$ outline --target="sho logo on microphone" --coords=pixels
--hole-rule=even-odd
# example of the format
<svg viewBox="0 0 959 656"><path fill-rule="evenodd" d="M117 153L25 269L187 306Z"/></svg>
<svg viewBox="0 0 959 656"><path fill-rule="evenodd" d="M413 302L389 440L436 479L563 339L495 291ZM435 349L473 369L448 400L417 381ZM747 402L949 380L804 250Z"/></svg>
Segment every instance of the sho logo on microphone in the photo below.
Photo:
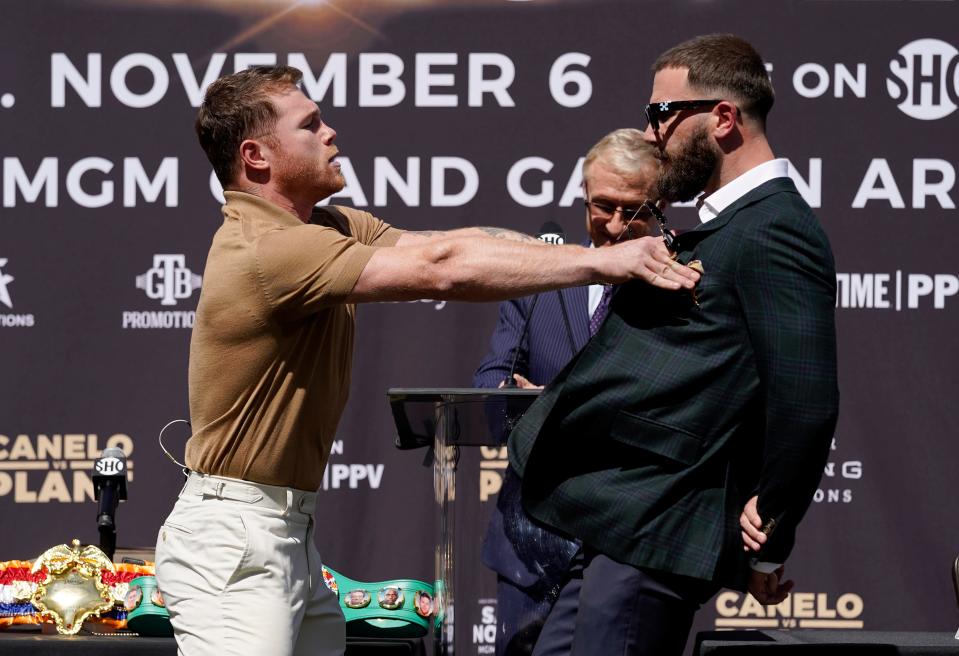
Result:
<svg viewBox="0 0 959 656"><path fill-rule="evenodd" d="M886 79L887 90L891 98L899 102L898 107L905 114L918 120L936 120L949 115L959 107L959 51L952 44L936 39L926 38L913 41L903 46L889 64L891 76Z"/></svg>
<svg viewBox="0 0 959 656"><path fill-rule="evenodd" d="M561 226L554 222L551 221L544 224L541 228L537 236L539 240L551 245L562 245L566 243L564 231Z"/></svg>
<svg viewBox="0 0 959 656"><path fill-rule="evenodd" d="M97 474L108 476L122 474L125 468L125 463L123 459L111 456L106 457L102 457L95 462L94 469Z"/></svg>

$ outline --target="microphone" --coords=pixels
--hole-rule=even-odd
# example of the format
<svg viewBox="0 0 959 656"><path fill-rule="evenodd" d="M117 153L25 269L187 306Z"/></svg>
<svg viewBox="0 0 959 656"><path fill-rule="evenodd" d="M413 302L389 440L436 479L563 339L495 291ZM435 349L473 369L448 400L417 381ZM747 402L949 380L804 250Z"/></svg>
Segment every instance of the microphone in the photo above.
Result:
<svg viewBox="0 0 959 656"><path fill-rule="evenodd" d="M95 499L99 501L97 524L100 537L100 548L112 560L114 555L116 542L116 534L115 515L119 502L127 499L127 491L126 487L127 475L126 456L122 449L115 447L104 449L94 464L93 482Z"/></svg>
<svg viewBox="0 0 959 656"><path fill-rule="evenodd" d="M542 225L538 234L537 238L548 244L555 245L560 245L565 244L565 235L561 226L553 221L548 221Z"/></svg>
<svg viewBox="0 0 959 656"><path fill-rule="evenodd" d="M531 319L539 294L535 294L532 298L525 318L520 340L514 348L514 354L510 369L508 376L503 382L502 388L518 388L514 376L517 361L521 347L527 335ZM547 244L558 245L562 245L566 242L564 230L558 223L551 221L547 221L541 227L536 237Z"/></svg>

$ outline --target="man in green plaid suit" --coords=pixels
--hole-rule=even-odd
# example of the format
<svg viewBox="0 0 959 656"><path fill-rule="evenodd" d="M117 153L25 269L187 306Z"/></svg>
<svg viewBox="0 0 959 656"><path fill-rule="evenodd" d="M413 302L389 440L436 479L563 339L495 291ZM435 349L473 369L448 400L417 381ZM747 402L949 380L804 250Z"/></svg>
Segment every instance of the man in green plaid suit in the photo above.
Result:
<svg viewBox="0 0 959 656"><path fill-rule="evenodd" d="M694 38L666 52L656 62L646 138L658 146L663 160L658 192L662 201L686 201L699 195L700 226L677 237L673 247L681 264L699 260L705 273L694 294L659 290L639 281L620 286L602 330L556 378L513 431L508 444L512 466L523 478L524 506L532 517L583 542L533 654L681 654L696 610L721 586L750 591L761 603L779 603L793 585L782 581L782 566L793 547L796 527L807 509L822 475L838 413L834 316L835 272L827 235L787 175L788 161L775 158L765 136L765 118L773 103L773 91L761 57L747 42L728 34Z"/></svg>

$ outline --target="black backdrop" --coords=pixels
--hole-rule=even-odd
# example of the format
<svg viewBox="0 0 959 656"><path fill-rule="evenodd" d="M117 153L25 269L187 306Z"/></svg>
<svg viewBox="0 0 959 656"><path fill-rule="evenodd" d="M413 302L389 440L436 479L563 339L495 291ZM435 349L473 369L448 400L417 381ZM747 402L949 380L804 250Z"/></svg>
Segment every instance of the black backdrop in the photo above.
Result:
<svg viewBox="0 0 959 656"><path fill-rule="evenodd" d="M598 137L620 126L644 127L641 110L651 86L650 64L661 50L698 33L732 30L753 42L769 63L778 98L768 126L777 155L791 158L803 192L826 226L836 254L842 407L831 460L788 569L799 581L791 605L767 613L733 592L711 601L696 626L846 626L882 629L953 630L958 620L947 572L956 552L953 472L959 457L952 401L957 389L956 149L959 94L959 9L954 2L567 1L331 2L130 0L74 2L5 3L0 28L0 114L2 162L0 232L0 559L27 558L73 537L96 542L88 469L101 448L120 445L133 463L130 499L120 510L120 544L149 546L180 485L180 474L155 445L160 426L187 413L186 372L189 332L210 237L220 222L217 191L191 128L202 88L222 71L275 60L310 67L308 89L336 130L350 184L336 201L364 208L408 230L494 224L533 232L546 220L558 221L571 236L583 230L577 183L579 158ZM385 392L388 387L467 386L496 319L496 306L423 301L360 308L353 388L321 494L318 543L326 561L354 578L432 577L432 479L419 453L396 452ZM682 228L696 221L691 208L673 208L670 219ZM181 454L185 428L170 430L167 441Z"/></svg>

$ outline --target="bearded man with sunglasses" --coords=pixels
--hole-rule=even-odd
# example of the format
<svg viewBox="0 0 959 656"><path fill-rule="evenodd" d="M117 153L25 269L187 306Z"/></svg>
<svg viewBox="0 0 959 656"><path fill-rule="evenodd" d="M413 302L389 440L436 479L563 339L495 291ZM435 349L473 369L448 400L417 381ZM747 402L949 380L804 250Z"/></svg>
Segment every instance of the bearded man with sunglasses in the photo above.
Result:
<svg viewBox="0 0 959 656"><path fill-rule="evenodd" d="M834 312L835 274L829 239L787 175L788 161L775 158L764 131L774 95L762 59L750 44L729 34L694 38L667 51L657 59L645 139L658 147L662 168L656 191L664 201L698 200L701 225L669 240L679 263L700 262L705 275L694 294L652 292L626 283L613 299L610 314L601 330L527 412L509 439L510 462L522 479L523 506L533 518L581 540L583 546L572 561L564 584L533 654L622 654L668 656L682 654L695 611L722 586L749 591L763 604L783 601L793 584L782 580L783 564L793 548L796 528L808 507L822 475L838 413Z"/></svg>
<svg viewBox="0 0 959 656"><path fill-rule="evenodd" d="M497 621L496 656L517 656L530 653L559 590L562 577L577 547L576 543L530 521L521 508L517 475L507 468L481 551L484 564L497 573ZM474 374L473 385L482 388L502 387L512 377L519 388L537 388L549 382L597 331L607 313L614 285L595 284L552 291L501 303L489 350ZM607 248L618 242L650 234L652 215L644 203L654 197L659 167L656 148L646 142L642 131L629 127L608 133L587 152L582 167L586 228L588 236L582 245L595 248Z"/></svg>

